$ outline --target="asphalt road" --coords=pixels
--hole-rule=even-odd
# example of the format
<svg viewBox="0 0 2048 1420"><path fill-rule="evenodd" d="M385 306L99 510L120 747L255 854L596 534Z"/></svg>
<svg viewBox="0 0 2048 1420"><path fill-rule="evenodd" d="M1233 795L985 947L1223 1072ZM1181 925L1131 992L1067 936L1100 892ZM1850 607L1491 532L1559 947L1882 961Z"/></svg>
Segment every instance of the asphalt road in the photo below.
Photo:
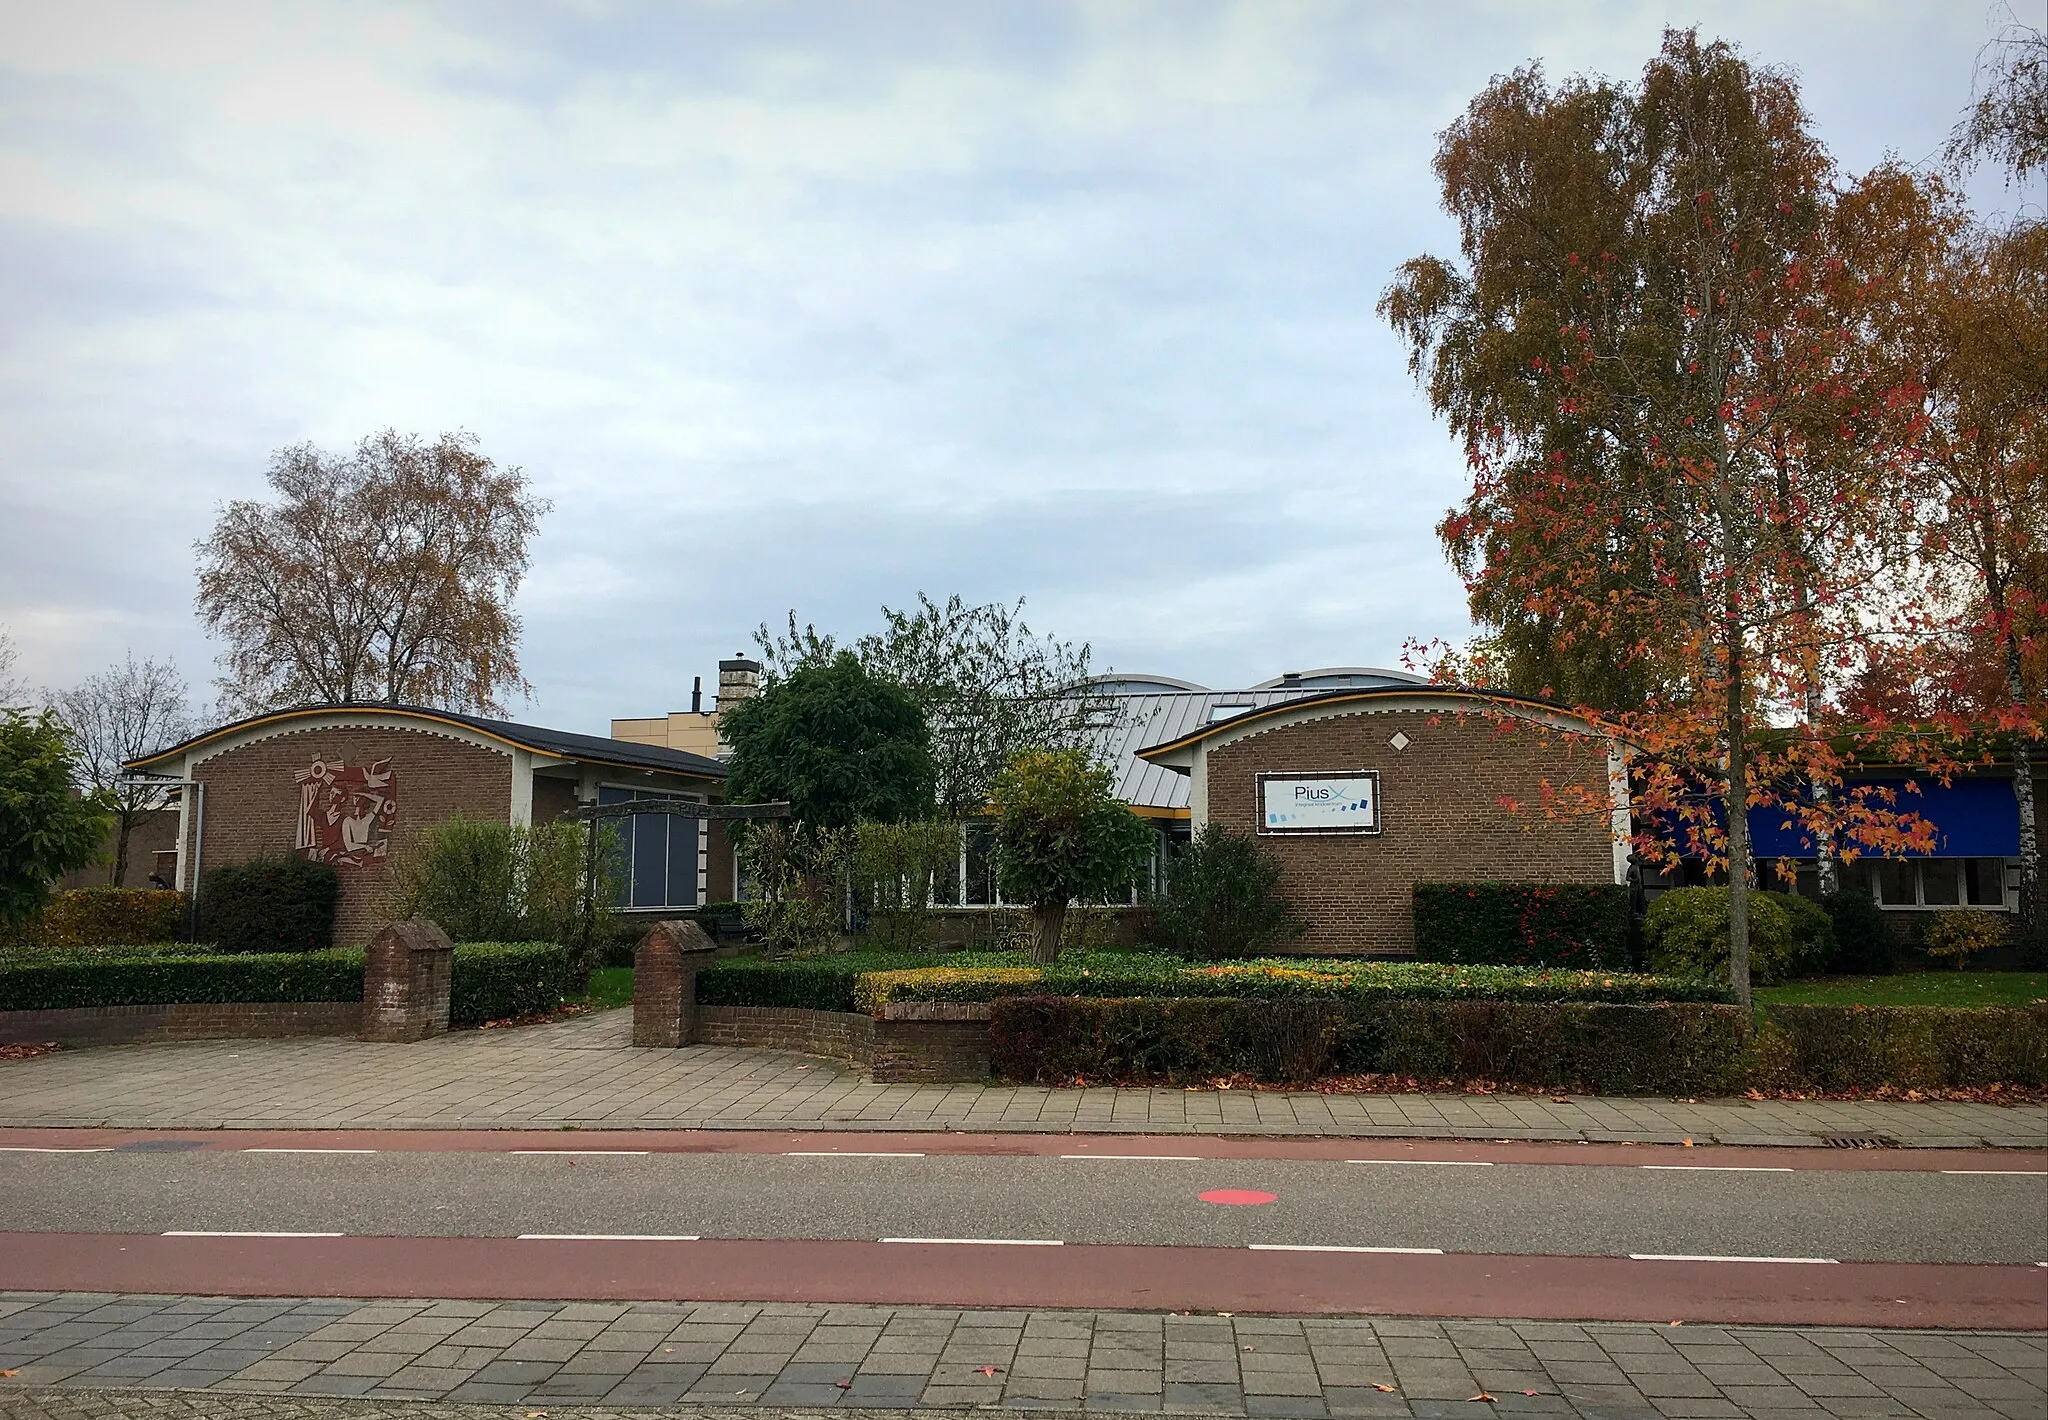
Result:
<svg viewBox="0 0 2048 1420"><path fill-rule="evenodd" d="M1560 1165L1223 1159L725 1154L194 1152L0 1153L0 1227L10 1232L94 1234L337 1233L355 1237L673 1236L741 1240L969 1239L1141 1247L1419 1249L1509 1255L1825 1258L1848 1262L2033 1264L2048 1259L2048 1178L2025 1174L1850 1170L1767 1171ZM1275 1195L1272 1202L1238 1204L1203 1201L1216 1189Z"/></svg>

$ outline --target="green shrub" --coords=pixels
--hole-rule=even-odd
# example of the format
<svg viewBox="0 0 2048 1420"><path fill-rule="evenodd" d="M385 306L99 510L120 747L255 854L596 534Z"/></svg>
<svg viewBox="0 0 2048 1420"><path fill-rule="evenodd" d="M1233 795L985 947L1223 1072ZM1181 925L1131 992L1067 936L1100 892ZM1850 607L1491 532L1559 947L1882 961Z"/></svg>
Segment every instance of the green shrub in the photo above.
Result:
<svg viewBox="0 0 2048 1420"><path fill-rule="evenodd" d="M301 953L325 950L332 945L339 881L334 867L290 855L257 858L215 868L205 876L201 894L201 938L223 953Z"/></svg>
<svg viewBox="0 0 2048 1420"><path fill-rule="evenodd" d="M868 972L855 977L853 996L854 1008L870 1015L879 1014L883 1006L890 1001L988 1001L1004 995L1026 994L1038 986L1042 973L1037 967L975 967L935 966Z"/></svg>
<svg viewBox="0 0 2048 1420"><path fill-rule="evenodd" d="M424 918L438 924L457 942L534 941L564 943L598 952L606 939L617 885L609 880L617 857L602 840L594 864L601 880L586 892L589 831L577 823L561 822L527 826L457 814L429 825L400 844L393 865L392 916L397 919Z"/></svg>
<svg viewBox="0 0 2048 1420"><path fill-rule="evenodd" d="M1922 928L1921 943L1929 958L1950 963L1958 970L1965 969L1971 958L1981 951L2003 945L2008 931L2001 916L1987 911L1968 909L1951 909L1934 913Z"/></svg>
<svg viewBox="0 0 2048 1420"><path fill-rule="evenodd" d="M1835 952L1826 969L1831 974L1858 975L1884 975L1897 970L1899 942L1885 914L1867 888L1853 885L1821 898L1821 906L1828 915L1834 930Z"/></svg>
<svg viewBox="0 0 2048 1420"><path fill-rule="evenodd" d="M566 997L576 994L578 985L568 949L556 944L525 942L461 942L455 946L452 963L450 1024L455 1027L476 1026L492 1021L538 1015L551 1011Z"/></svg>
<svg viewBox="0 0 2048 1420"><path fill-rule="evenodd" d="M1770 892L1766 894L1785 913L1791 940L1791 950L1785 970L1787 977L1811 977L1826 973L1838 953L1832 918L1818 902L1795 893Z"/></svg>
<svg viewBox="0 0 2048 1420"><path fill-rule="evenodd" d="M195 952L109 957L86 951L50 954L40 958L0 964L0 1010L31 1010L124 1005L159 1005L199 1003L356 1001L362 998L364 955L360 950L331 950L313 953L229 955Z"/></svg>
<svg viewBox="0 0 2048 1420"><path fill-rule="evenodd" d="M935 883L942 884L959 857L961 828L957 823L928 821L892 822L863 821L853 827L849 862L858 899L868 916L868 934L880 945L893 950L926 950L934 939L932 899Z"/></svg>
<svg viewBox="0 0 2048 1420"><path fill-rule="evenodd" d="M188 899L184 893L166 890L96 887L52 892L42 911L12 934L0 934L0 947L67 949L170 942L182 938L188 926Z"/></svg>
<svg viewBox="0 0 2048 1420"><path fill-rule="evenodd" d="M1280 1082L1303 1082L1334 1073L1370 1073L1429 1079L1485 1079L1507 1084L1616 1093L1718 1093L1739 1088L1748 1030L1746 1014L1733 1007L1695 1004L1635 1006L1569 1003L1108 998L1028 997L997 1000L991 1018L991 1066L1001 1078L1049 1085L1080 1079L1176 1083L1239 1075Z"/></svg>
<svg viewBox="0 0 2048 1420"><path fill-rule="evenodd" d="M1624 970L1631 966L1630 917L1627 888L1610 884L1551 884L1500 882L1416 884L1412 890L1414 936L1417 958L1425 961Z"/></svg>
<svg viewBox="0 0 2048 1420"><path fill-rule="evenodd" d="M1644 926L1649 970L1662 975L1697 977L1727 982L1729 975L1729 890L1721 887L1685 887L1666 892L1651 904ZM1750 977L1755 984L1785 979L1797 961L1791 920L1775 894L1755 892L1750 895Z"/></svg>
<svg viewBox="0 0 2048 1420"><path fill-rule="evenodd" d="M1778 1005L1765 1009L1757 1042L1756 1084L1767 1089L1835 1093L1880 1089L1970 1089L1993 1085L2040 1087L2048 1084L2048 1007L1975 1008Z"/></svg>
<svg viewBox="0 0 2048 1420"><path fill-rule="evenodd" d="M1183 957L1235 958L1259 955L1300 937L1306 929L1279 890L1280 860L1251 835L1211 822L1168 863L1162 888L1154 904L1150 941L1160 951Z"/></svg>

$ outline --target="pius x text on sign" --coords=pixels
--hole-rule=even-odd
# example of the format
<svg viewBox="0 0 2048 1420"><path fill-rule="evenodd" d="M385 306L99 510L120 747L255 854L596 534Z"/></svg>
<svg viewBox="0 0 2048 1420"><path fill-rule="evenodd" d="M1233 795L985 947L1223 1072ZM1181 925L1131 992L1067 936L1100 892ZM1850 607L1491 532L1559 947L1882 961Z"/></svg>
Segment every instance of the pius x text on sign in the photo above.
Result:
<svg viewBox="0 0 2048 1420"><path fill-rule="evenodd" d="M1379 772L1370 771L1262 772L1257 775L1261 809L1260 834L1374 834L1381 831Z"/></svg>

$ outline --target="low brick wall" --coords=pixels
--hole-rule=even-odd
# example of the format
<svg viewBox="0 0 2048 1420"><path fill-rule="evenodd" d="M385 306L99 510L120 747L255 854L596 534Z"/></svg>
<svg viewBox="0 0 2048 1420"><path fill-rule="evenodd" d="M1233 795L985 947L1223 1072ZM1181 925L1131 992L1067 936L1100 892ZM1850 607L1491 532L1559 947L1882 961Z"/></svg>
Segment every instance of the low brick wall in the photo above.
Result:
<svg viewBox="0 0 2048 1420"><path fill-rule="evenodd" d="M777 1007L707 1006L697 1007L697 1044L776 1049L868 1064L872 1058L876 1023L864 1014Z"/></svg>
<svg viewBox="0 0 2048 1420"><path fill-rule="evenodd" d="M195 1003L160 1005L125 1005L0 1012L0 1043L86 1045L152 1041L354 1035L361 1025L361 1002L259 1003Z"/></svg>
<svg viewBox="0 0 2048 1420"><path fill-rule="evenodd" d="M989 1078L989 1007L984 1003L890 1003L886 1019L877 1020L861 1014L775 1007L699 1006L695 1043L781 1050L847 1061L870 1069L873 1079L880 1083L981 1081Z"/></svg>

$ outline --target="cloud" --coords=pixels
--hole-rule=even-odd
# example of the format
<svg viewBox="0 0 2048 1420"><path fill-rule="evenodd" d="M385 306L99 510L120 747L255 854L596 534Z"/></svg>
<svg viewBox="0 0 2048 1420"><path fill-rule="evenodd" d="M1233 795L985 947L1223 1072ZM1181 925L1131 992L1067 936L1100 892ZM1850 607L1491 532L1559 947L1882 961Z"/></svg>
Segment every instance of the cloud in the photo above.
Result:
<svg viewBox="0 0 2048 1420"><path fill-rule="evenodd" d="M257 494L271 449L305 439L342 447L374 428L469 429L555 501L522 603L538 715L573 729L679 703L691 680L787 608L852 632L918 591L1030 600L1034 620L1119 665L1225 684L1312 663L1392 661L1405 637L1459 634L1463 602L1431 533L1463 473L1371 307L1398 260L1453 245L1427 170L1436 132L1490 76L1541 54L1550 72L1634 73L1676 12L1659 5L1382 7L1339 3L953 3L433 6L297 3L25 6L0 31L0 325L0 611L36 680L65 684L123 653L176 653L198 680L208 651L191 620L191 547L220 501ZM1968 6L1726 6L1719 31L1800 70L1823 132L1849 165L1932 151L1963 102L1984 23Z"/></svg>

